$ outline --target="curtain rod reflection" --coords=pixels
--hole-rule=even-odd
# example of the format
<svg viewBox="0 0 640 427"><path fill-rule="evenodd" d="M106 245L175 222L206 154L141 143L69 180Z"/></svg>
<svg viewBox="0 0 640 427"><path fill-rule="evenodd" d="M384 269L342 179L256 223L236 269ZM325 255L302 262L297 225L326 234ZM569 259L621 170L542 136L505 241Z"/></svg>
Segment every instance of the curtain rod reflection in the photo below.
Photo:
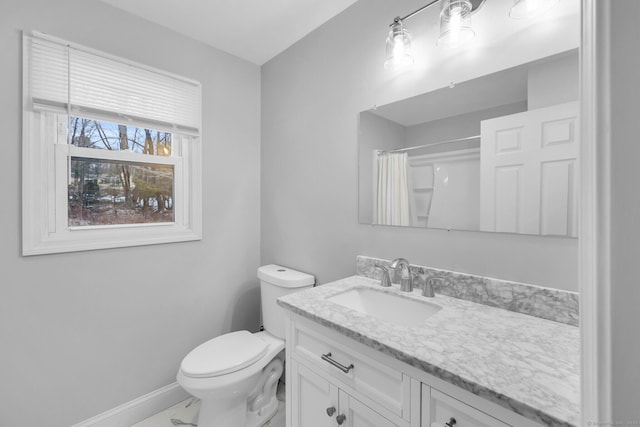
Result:
<svg viewBox="0 0 640 427"><path fill-rule="evenodd" d="M457 139L450 140L437 142L423 145L403 148L399 148L390 150L378 150L377 153L378 155L385 154L400 152L408 151L412 150L425 148L450 143L457 142L461 142L480 138L480 135L471 136Z"/></svg>

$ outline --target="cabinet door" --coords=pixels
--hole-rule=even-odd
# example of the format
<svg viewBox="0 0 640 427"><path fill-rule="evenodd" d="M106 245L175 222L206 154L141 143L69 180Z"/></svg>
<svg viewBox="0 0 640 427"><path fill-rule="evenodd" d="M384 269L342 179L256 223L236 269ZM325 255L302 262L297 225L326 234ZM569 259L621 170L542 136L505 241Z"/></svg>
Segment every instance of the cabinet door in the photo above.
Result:
<svg viewBox="0 0 640 427"><path fill-rule="evenodd" d="M336 419L336 423L340 422L341 427L403 427L409 425L404 420L401 424L397 424L391 421L359 401L352 396L340 389L339 394L340 410Z"/></svg>
<svg viewBox="0 0 640 427"><path fill-rule="evenodd" d="M292 404L291 413L291 427L335 427L336 423L335 418L338 413L338 389L327 380L305 366L300 364L296 360L291 360L291 373L294 378L287 378L287 381L291 381L292 391L292 395L288 404Z"/></svg>
<svg viewBox="0 0 640 427"><path fill-rule="evenodd" d="M423 384L422 389L422 427L510 427L508 425L491 416L472 407L462 402Z"/></svg>

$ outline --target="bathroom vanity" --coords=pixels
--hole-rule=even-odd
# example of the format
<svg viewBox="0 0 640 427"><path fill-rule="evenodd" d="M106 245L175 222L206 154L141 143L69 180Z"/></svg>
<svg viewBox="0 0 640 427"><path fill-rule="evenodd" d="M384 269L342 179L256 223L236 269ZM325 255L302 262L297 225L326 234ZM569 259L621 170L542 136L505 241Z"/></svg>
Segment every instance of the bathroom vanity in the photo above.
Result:
<svg viewBox="0 0 640 427"><path fill-rule="evenodd" d="M280 298L278 302L287 314L287 353L286 374L288 427L324 426L481 427L504 427L577 426L579 422L579 329L575 326L439 294L432 298L422 297L418 288L411 293L401 292L397 286L382 288L379 280L357 275ZM425 319L412 318L411 304L429 305ZM389 299L386 308L377 302Z"/></svg>

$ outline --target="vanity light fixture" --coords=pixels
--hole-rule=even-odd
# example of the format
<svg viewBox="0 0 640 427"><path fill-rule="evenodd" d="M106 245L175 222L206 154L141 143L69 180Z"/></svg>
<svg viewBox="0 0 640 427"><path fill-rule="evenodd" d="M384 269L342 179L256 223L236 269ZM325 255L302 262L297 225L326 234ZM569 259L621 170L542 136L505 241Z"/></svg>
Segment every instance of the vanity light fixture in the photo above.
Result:
<svg viewBox="0 0 640 427"><path fill-rule="evenodd" d="M414 63L414 59L411 47L411 36L404 25L404 21L414 16L436 3L441 2L440 23L440 35L437 44L444 47L458 47L474 38L475 33L471 26L470 16L487 0L432 0L427 4L404 17L397 16L390 25L390 29L386 42L385 68L396 69L405 68Z"/></svg>
<svg viewBox="0 0 640 427"><path fill-rule="evenodd" d="M407 67L414 63L414 59L411 47L411 36L404 26L403 21L400 17L396 17L393 22L386 41L386 51L385 68L399 69Z"/></svg>
<svg viewBox="0 0 640 427"><path fill-rule="evenodd" d="M559 2L559 0L514 0L514 3L510 11L509 16L515 19L522 19L533 18L547 11Z"/></svg>
<svg viewBox="0 0 640 427"><path fill-rule="evenodd" d="M470 0L443 0L441 4L440 21L440 35L437 42L438 46L443 46L455 48L468 42L475 37L475 33L471 25L471 17L472 5Z"/></svg>

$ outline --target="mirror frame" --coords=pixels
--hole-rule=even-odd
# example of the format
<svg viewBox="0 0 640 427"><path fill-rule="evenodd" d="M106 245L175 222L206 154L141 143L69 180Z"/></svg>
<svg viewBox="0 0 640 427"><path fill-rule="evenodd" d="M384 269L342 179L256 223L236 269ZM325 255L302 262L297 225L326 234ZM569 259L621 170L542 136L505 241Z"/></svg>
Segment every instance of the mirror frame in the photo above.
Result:
<svg viewBox="0 0 640 427"><path fill-rule="evenodd" d="M607 421L612 419L611 303L610 252L610 213L611 204L608 192L611 180L611 171L608 163L611 146L611 132L608 126L611 113L609 75L611 44L611 3L597 0L581 0L581 17L582 23L580 77L581 154L580 158L581 176L579 248L581 363L581 410L582 426L594 421Z"/></svg>

